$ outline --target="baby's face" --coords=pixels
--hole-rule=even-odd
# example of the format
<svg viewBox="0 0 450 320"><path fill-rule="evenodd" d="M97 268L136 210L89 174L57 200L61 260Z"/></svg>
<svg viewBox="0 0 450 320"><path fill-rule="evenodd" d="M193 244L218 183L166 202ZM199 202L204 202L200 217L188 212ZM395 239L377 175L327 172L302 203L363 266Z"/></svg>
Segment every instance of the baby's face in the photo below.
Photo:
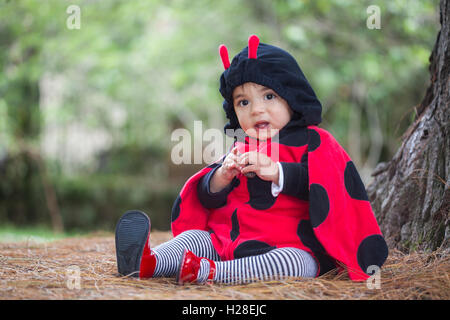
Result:
<svg viewBox="0 0 450 320"><path fill-rule="evenodd" d="M266 140L272 137L290 121L293 113L286 100L282 98L273 90L264 86L252 82L248 82L235 88L233 92L233 101L234 109L241 127L247 135L260 140Z"/></svg>

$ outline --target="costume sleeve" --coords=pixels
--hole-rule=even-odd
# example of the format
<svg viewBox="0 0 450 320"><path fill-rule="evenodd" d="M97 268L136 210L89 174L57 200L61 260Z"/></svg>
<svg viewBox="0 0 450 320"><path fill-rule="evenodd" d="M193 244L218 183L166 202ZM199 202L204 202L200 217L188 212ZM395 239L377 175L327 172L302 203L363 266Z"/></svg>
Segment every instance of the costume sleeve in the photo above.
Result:
<svg viewBox="0 0 450 320"><path fill-rule="evenodd" d="M283 169L284 182L281 193L293 196L302 199L307 200L309 195L309 189L308 166L308 162L307 153L305 153L300 163L284 162L280 162Z"/></svg>
<svg viewBox="0 0 450 320"><path fill-rule="evenodd" d="M238 178L234 178L232 182L227 186L219 192L213 193L210 190L210 182L212 177L216 171L221 166L218 166L212 170L202 177L199 182L197 186L197 192L199 200L203 207L210 209L215 208L219 208L225 205L227 201L227 195L231 192L235 185L235 181Z"/></svg>

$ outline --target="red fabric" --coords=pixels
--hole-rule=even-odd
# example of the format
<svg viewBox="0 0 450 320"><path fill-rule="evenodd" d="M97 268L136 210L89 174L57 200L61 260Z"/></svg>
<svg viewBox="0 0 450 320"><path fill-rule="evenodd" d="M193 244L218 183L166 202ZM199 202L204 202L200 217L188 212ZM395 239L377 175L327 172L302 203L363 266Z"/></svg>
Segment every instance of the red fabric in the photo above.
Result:
<svg viewBox="0 0 450 320"><path fill-rule="evenodd" d="M249 204L250 198L247 178L243 175L238 176L240 184L232 190L228 196L226 205L217 209L206 209L200 203L197 196L197 184L200 178L209 172L213 166L205 167L190 178L183 186L172 213L172 230L174 237L186 230L195 229L210 231L213 244L222 260L234 259L238 249L254 243L265 244L270 248L293 247L305 250L314 256L310 243L302 242L300 223L305 220L311 220L315 237L319 240L328 255L334 259L338 268L346 267L352 280L366 280L369 276L361 268L365 261L373 261L375 255L380 266L384 261L384 240L379 240L381 233L368 200L358 200L349 195L349 187L355 179L351 179L353 173L351 159L329 132L316 126L308 126L308 143L300 146L291 146L282 144L272 145L276 142L260 143L260 145L237 143L241 153L256 150L268 154L274 161L299 163L304 153L308 152L308 164L310 193L308 201L281 193L269 208L262 210L256 209ZM233 221L238 221L238 233L233 236ZM377 245L381 242L381 249L372 245L374 237Z"/></svg>

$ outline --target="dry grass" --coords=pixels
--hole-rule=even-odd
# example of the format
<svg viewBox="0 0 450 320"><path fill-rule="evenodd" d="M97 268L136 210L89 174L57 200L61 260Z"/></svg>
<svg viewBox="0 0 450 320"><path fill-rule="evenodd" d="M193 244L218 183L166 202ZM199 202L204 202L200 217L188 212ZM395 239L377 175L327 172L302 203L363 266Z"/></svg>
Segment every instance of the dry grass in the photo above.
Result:
<svg viewBox="0 0 450 320"><path fill-rule="evenodd" d="M359 283L352 282L345 273L339 275L333 272L316 279L295 279L283 281L259 282L243 285L191 285L177 286L172 278L163 278L142 280L118 276L115 259L114 238L112 234L95 234L86 237L65 239L49 243L37 243L31 240L20 243L0 243L0 299L183 299L221 299L226 300L259 299L263 300L272 299L311 299L315 300L334 299L450 299L450 252L441 250L430 253L418 253L404 254L392 249L389 257L381 272L380 289L368 289L365 282ZM80 289L68 289L73 282L68 281L68 271L72 265L80 269ZM152 232L151 239L153 245L169 240L171 236L168 232Z"/></svg>

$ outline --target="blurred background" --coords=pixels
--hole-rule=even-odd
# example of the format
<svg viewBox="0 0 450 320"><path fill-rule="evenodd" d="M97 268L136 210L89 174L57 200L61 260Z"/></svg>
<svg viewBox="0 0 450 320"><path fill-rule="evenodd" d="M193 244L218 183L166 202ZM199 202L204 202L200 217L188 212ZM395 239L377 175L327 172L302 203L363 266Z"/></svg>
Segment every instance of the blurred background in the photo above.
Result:
<svg viewBox="0 0 450 320"><path fill-rule="evenodd" d="M323 128L330 131L354 161L366 185L371 182L371 174L377 163L390 160L400 143L402 135L414 118L414 107L421 102L429 82L428 59L439 31L438 1L393 0L389 1L301 0L270 1L262 0L195 1L177 0L152 1L0 0L0 231L46 230L60 234L98 230L113 231L118 218L128 209L141 209L151 217L153 229L170 230L170 208L187 178L205 165L175 165L171 160L171 150L176 143L171 140L171 132L180 127L193 132L194 120L201 120L203 127L222 130L226 120L218 87L223 68L218 52L218 45L226 43L231 58L246 46L249 35L255 33L264 42L284 48L295 57L323 105ZM367 21L372 14L366 11L371 4L380 8L380 29L368 29Z"/></svg>

